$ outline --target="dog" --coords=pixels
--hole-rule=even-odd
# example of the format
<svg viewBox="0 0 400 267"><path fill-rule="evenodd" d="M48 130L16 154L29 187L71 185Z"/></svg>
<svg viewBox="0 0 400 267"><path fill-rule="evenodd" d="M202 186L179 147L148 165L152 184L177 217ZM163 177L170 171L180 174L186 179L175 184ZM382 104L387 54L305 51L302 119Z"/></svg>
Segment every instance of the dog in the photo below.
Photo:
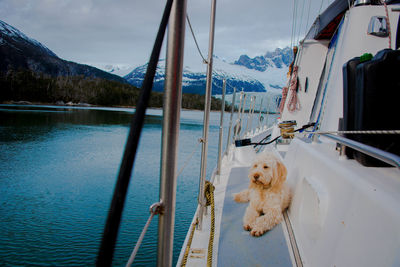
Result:
<svg viewBox="0 0 400 267"><path fill-rule="evenodd" d="M291 198L291 194L289 186L285 183L287 172L286 168L278 158L270 152L258 155L255 161L250 169L248 177L250 181L248 188L242 192L234 194L234 201L241 203L250 202L246 210L243 220L243 228L253 236L260 236L271 229L282 221L283 217L282 213L289 205Z"/></svg>

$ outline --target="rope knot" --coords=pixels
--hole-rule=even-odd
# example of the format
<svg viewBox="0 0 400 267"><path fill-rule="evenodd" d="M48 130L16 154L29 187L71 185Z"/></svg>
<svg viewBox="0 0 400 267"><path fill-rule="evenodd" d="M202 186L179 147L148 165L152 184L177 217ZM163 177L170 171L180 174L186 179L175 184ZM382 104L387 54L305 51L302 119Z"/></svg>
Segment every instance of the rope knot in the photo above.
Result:
<svg viewBox="0 0 400 267"><path fill-rule="evenodd" d="M157 203L152 204L149 209L150 213L154 215L161 214L163 211L163 206L161 202L157 202Z"/></svg>

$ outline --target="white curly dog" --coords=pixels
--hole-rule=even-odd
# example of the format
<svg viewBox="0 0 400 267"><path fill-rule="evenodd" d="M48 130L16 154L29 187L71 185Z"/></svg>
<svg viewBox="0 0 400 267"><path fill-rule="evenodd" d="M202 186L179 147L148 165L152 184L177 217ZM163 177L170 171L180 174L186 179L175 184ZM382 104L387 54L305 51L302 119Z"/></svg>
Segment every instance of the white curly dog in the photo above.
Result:
<svg viewBox="0 0 400 267"><path fill-rule="evenodd" d="M247 189L239 193L234 194L234 200L237 202L250 202L246 210L243 220L243 226L246 231L251 231L251 236L260 236L271 229L282 221L283 217L282 213L289 205L291 197L290 189L285 182L287 173L286 168L280 160L270 152L258 155L249 172L250 183Z"/></svg>

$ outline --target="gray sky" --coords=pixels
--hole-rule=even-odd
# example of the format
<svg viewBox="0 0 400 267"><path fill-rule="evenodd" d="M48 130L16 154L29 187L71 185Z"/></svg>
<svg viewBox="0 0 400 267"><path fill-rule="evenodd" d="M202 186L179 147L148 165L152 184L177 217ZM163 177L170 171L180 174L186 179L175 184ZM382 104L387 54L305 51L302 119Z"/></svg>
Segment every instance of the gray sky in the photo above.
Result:
<svg viewBox="0 0 400 267"><path fill-rule="evenodd" d="M15 27L45 45L62 58L81 63L104 64L124 64L134 66L146 63L150 55L165 4L163 0L0 0L0 19ZM246 54L252 57L263 54L278 47L290 46L291 40L291 30L293 11L293 0L217 0L216 30L214 54L231 62L235 61L241 54ZM208 36L211 0L188 0L187 10L202 52L206 57L208 46ZM312 22L321 5L314 0L303 0L298 5L298 17L303 14L302 28L299 32L304 35L307 18L309 26ZM202 62L187 26L185 62ZM311 5L310 14L308 17L308 10ZM160 57L165 57L164 51Z"/></svg>

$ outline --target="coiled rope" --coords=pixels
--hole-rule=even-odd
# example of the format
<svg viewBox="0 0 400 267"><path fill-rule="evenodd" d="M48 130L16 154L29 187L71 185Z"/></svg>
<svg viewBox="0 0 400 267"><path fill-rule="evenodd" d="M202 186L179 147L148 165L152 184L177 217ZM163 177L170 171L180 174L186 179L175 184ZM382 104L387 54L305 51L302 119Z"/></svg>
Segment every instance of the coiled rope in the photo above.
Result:
<svg viewBox="0 0 400 267"><path fill-rule="evenodd" d="M283 87L282 90L282 97L279 109L280 111L280 113L282 113L284 109L284 107L286 100L288 92L288 87Z"/></svg>
<svg viewBox="0 0 400 267"><path fill-rule="evenodd" d="M207 267L211 267L212 265L213 245L215 229L215 211L214 196L214 192L215 188L211 182L207 181L205 181L205 188L204 193L206 200L206 206L211 206L211 219L210 232L208 248L207 261ZM186 266L188 257L196 226L198 224L198 220L196 220L196 222L191 225L191 231L185 251L181 264L181 267L182 267Z"/></svg>
<svg viewBox="0 0 400 267"><path fill-rule="evenodd" d="M301 90L301 88L298 77L298 66L294 66L290 84L289 88L290 94L289 102L288 104L288 108L289 112L293 113L294 112L301 109L301 106L298 98L297 91L300 90Z"/></svg>
<svg viewBox="0 0 400 267"><path fill-rule="evenodd" d="M212 205L211 206L211 219L210 234L208 248L207 263L207 267L211 267L212 265L213 244L214 239L215 225L215 217L214 192L215 188L212 184L211 182L207 181L205 183L205 188L206 206Z"/></svg>
<svg viewBox="0 0 400 267"><path fill-rule="evenodd" d="M190 249L194 234L195 229L198 223L198 221L196 218L196 222L191 225L191 231L187 245L185 249L185 252L181 263L181 267L182 267L186 266L187 260L189 253Z"/></svg>

